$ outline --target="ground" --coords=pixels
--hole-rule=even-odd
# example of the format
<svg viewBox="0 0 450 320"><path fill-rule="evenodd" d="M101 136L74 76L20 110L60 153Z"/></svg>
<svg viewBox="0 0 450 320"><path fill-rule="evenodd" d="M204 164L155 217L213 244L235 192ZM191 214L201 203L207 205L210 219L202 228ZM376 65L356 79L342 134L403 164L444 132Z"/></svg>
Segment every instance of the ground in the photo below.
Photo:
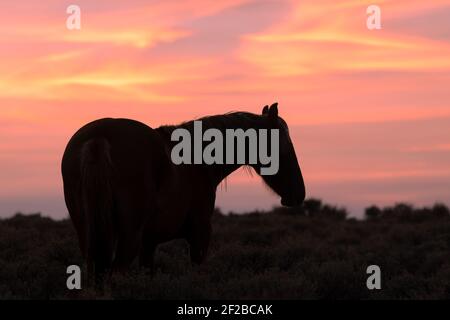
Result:
<svg viewBox="0 0 450 320"><path fill-rule="evenodd" d="M92 298L111 299L355 299L450 299L450 215L447 208L439 205L429 209L416 209L403 205L385 209L371 208L367 210L367 220L346 219L344 210L322 205L320 201L310 200L303 209L288 210L279 208L269 212L256 212L245 215L223 215L218 212L214 214L212 242L207 260L200 266L190 264L187 244L181 239L160 246L156 255L156 272L154 276L136 266L127 274L115 276L106 291L102 294L82 283L83 289L79 291L69 291L66 286L66 267L73 264L83 265L71 220L55 221L40 215L17 215L11 218L0 220L0 299L88 299ZM381 290L368 290L366 267L377 264L381 269Z"/></svg>

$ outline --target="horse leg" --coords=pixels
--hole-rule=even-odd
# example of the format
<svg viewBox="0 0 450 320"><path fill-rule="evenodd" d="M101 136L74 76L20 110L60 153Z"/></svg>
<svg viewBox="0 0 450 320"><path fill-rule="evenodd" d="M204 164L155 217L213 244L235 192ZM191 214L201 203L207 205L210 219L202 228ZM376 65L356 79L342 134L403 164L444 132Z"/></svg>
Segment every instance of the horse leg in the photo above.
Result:
<svg viewBox="0 0 450 320"><path fill-rule="evenodd" d="M124 198L120 203L120 210L118 214L118 230L116 252L113 263L113 271L124 271L129 268L139 254L141 248L144 228L146 218L148 215L149 209L148 204L140 202L140 198L129 197L124 202Z"/></svg>
<svg viewBox="0 0 450 320"><path fill-rule="evenodd" d="M113 264L113 271L117 271L122 272L128 269L135 259L138 254L140 246L139 240L134 237L129 237L123 238L123 237L118 241L117 248L115 258Z"/></svg>
<svg viewBox="0 0 450 320"><path fill-rule="evenodd" d="M150 269L151 274L154 274L154 258L156 249L156 245L154 241L148 236L144 235L141 249L139 259L139 263L141 267Z"/></svg>
<svg viewBox="0 0 450 320"><path fill-rule="evenodd" d="M211 225L210 221L204 221L203 223L199 223L194 226L192 226L191 233L188 239L190 246L190 257L192 262L196 264L201 264L205 260L207 253L210 241L211 231Z"/></svg>
<svg viewBox="0 0 450 320"><path fill-rule="evenodd" d="M211 197L204 196L206 199L210 198L213 200L206 204L205 204L200 208L193 211L189 220L189 226L187 232L187 240L190 245L190 255L192 263L200 264L205 260L209 246L212 228L211 227L211 217L213 212L215 200L215 194Z"/></svg>

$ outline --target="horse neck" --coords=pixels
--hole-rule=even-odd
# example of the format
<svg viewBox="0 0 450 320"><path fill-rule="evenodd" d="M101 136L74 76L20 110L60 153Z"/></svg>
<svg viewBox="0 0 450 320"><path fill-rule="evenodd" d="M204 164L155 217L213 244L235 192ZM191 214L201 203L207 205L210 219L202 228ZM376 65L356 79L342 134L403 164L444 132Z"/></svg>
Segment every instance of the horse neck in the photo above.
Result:
<svg viewBox="0 0 450 320"><path fill-rule="evenodd" d="M212 128L220 130L225 138L225 129L243 129L244 131L252 128L257 130L264 127L263 117L250 113L240 112L236 112L223 115L211 116L199 119L196 121L202 121L202 126L203 132ZM222 180L223 180L233 172L242 166L242 164L218 164L208 165L205 164L201 165L196 165L196 169L201 170L209 177L213 185L218 186ZM171 148L177 143L171 141L171 133L178 128L185 128L193 135L193 124L195 120L176 126L165 126L155 129L162 134L169 148Z"/></svg>
<svg viewBox="0 0 450 320"><path fill-rule="evenodd" d="M245 131L248 129L254 129L256 130L266 128L266 124L263 117L255 114L243 112L236 112L223 115L209 117L202 119L203 129L204 131L210 128L219 129L225 138L225 133L226 129L241 129ZM243 164L215 164L213 165L205 165L203 169L207 171L213 182L217 187L222 180L241 167Z"/></svg>
<svg viewBox="0 0 450 320"><path fill-rule="evenodd" d="M232 173L242 166L241 164L233 164L235 165L227 164L216 164L212 165L203 165L200 170L204 170L210 178L212 184L216 187L227 177Z"/></svg>

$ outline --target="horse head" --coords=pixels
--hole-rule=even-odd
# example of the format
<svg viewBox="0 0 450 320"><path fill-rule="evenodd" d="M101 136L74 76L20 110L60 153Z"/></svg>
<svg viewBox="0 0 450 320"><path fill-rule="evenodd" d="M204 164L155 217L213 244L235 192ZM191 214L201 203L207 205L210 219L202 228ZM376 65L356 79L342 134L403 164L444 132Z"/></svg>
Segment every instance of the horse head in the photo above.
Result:
<svg viewBox="0 0 450 320"><path fill-rule="evenodd" d="M273 175L261 175L266 184L281 197L281 204L285 206L296 206L302 204L305 197L305 187L300 167L297 158L293 144L290 137L287 123L278 115L278 104L275 103L270 106L265 106L262 111L262 117L264 122L268 129L278 129L279 133L279 169L277 173Z"/></svg>

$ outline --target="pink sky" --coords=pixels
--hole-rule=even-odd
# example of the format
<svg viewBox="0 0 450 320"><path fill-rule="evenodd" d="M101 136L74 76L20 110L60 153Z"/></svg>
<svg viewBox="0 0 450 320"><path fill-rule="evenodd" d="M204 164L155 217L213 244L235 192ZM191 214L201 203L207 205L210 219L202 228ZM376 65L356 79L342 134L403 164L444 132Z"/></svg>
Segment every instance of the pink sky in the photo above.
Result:
<svg viewBox="0 0 450 320"><path fill-rule="evenodd" d="M373 1L335 1L331 0L299 1L194 0L184 1L96 1L78 0L82 15L82 29L76 32L66 29L66 7L73 3L59 0L26 1L19 0L1 4L0 13L0 216L8 216L17 211L39 212L59 218L67 216L62 194L60 160L67 141L75 131L85 123L100 117L127 117L142 121L153 127L233 110L260 112L263 105L278 101L281 116L288 122L306 182L308 196L319 197L330 203L347 207L355 215L361 215L364 207L372 204L387 205L402 201L424 206L439 201L449 203L450 184L450 1L385 0L376 2L382 9L382 30L370 31L366 28L366 9ZM256 177L250 178L241 170L229 178L227 189L219 189L217 204L225 210L243 211L256 208L268 208L280 202Z"/></svg>

